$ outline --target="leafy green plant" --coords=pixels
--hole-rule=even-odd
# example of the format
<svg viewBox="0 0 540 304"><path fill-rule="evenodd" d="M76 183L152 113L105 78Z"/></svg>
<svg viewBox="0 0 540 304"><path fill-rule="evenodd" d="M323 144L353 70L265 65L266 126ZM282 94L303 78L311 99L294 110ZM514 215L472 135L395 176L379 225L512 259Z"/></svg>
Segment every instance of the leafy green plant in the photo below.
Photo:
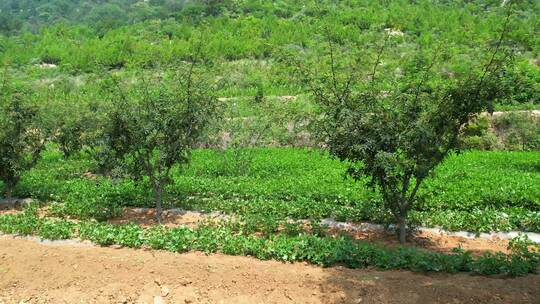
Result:
<svg viewBox="0 0 540 304"><path fill-rule="evenodd" d="M499 143L499 139L497 135L491 129L491 119L487 116L484 115L473 118L467 125L465 125L462 129L460 133L460 149L487 150L494 150L501 149L503 145Z"/></svg>
<svg viewBox="0 0 540 304"><path fill-rule="evenodd" d="M493 124L495 128L500 134L508 150L522 150L520 151L536 150L540 150L540 120L532 114L526 111L524 112L511 112L500 116L493 119Z"/></svg>
<svg viewBox="0 0 540 304"><path fill-rule="evenodd" d="M381 66L385 48L395 37L387 32L381 47L370 57L370 53L350 54L349 49L355 46L340 47L332 41L334 37L327 33L328 48L323 71L307 66L311 63L297 62L298 74L306 83L313 97L321 107L322 112L319 124L321 139L332 155L350 163L347 173L357 180L369 179L369 185L380 191L386 208L391 211L399 228L398 235L401 243L406 243L408 213L416 203L418 192L423 182L448 155L459 147L458 137L461 129L469 122L470 118L483 110L492 109L493 102L502 94L498 85L513 50L505 47L511 14L509 9L505 24L495 43L496 47L486 53L486 63L474 65L452 77L440 72L442 63L451 55L436 49L428 54L419 51L413 55L411 61L399 66ZM362 67L368 57L373 60L372 68ZM396 74L396 68L402 70Z"/></svg>
<svg viewBox="0 0 540 304"><path fill-rule="evenodd" d="M259 80L256 85L256 94L254 97L254 102L257 104L264 102L265 98L264 89L263 85Z"/></svg>
<svg viewBox="0 0 540 304"><path fill-rule="evenodd" d="M469 252L458 249L452 254L446 254L422 251L412 248L400 247L393 249L342 237L336 238L305 233L296 235L278 234L259 236L252 234L237 234L230 223L209 223L194 229L184 227L168 228L161 226L142 228L131 224L118 226L90 221L83 221L76 224L66 220L39 219L35 208L31 208L20 214L0 216L0 232L13 234L34 235L52 239L79 238L91 241L102 246L118 245L135 248L143 246L151 248L179 252L194 250L206 252L220 252L236 255L249 255L262 259L273 259L286 262L304 261L325 266L340 264L352 268L376 267L380 269L405 269L422 272L472 272L484 275L502 274L518 276L536 272L540 264L540 256L537 252L531 251L518 239L512 244L512 254L506 255L501 253L493 254L489 253L477 258L473 257Z"/></svg>
<svg viewBox="0 0 540 304"><path fill-rule="evenodd" d="M114 199L115 191L118 189L107 180L99 182L84 180L75 180L70 185L70 191L63 198L63 202L51 205L50 211L53 215L72 217L82 219L95 219L99 221L115 217L121 214L122 207L122 203Z"/></svg>
<svg viewBox="0 0 540 304"><path fill-rule="evenodd" d="M136 86L122 86L116 79L112 78L111 97L114 101L112 110L108 115L101 148L104 153L99 155L104 163L111 161L136 179L140 179L144 176L148 178L154 192L154 199L157 209L157 220L161 222L162 204L164 187L171 181L171 169L176 165L182 165L189 162L191 151L202 137L209 122L214 115L217 103L212 88L213 84L201 74L194 58L192 62L182 70L167 73L162 77L152 79L140 78Z"/></svg>
<svg viewBox="0 0 540 304"><path fill-rule="evenodd" d="M75 224L71 222L67 221L57 220L52 220L46 219L40 221L39 227L36 233L39 236L44 239L53 240L60 240L72 238L74 233Z"/></svg>
<svg viewBox="0 0 540 304"><path fill-rule="evenodd" d="M80 222L78 229L78 233L80 238L85 240L89 240L99 245L104 246L109 246L115 244L117 240L117 231L114 226L106 224L94 222Z"/></svg>
<svg viewBox="0 0 540 304"><path fill-rule="evenodd" d="M26 89L14 86L5 71L1 74L0 83L0 179L4 184L5 195L8 201L11 201L13 188L17 185L23 173L33 167L36 163L44 146L44 139L41 131L36 122L37 114L37 110L31 103L31 92Z"/></svg>

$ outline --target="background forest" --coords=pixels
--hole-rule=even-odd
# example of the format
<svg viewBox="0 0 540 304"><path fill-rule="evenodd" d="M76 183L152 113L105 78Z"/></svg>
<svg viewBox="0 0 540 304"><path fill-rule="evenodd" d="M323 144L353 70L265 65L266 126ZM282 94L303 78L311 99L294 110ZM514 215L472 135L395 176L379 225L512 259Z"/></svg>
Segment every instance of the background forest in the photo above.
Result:
<svg viewBox="0 0 540 304"><path fill-rule="evenodd" d="M265 1L250 0L206 1L67 1L9 1L0 2L0 61L24 73L21 77L53 81L63 77L80 85L85 83L83 76L114 68L126 72L143 69L149 70L178 64L190 54L190 40L203 40L205 59L215 62L218 75L227 75L228 83L220 94L224 97L253 95L262 88L265 95L296 95L306 90L290 75L291 66L280 59L283 52L293 50L316 53L324 48L323 38L326 31L331 32L335 43L343 45L351 41L366 52L369 48L363 47L378 44L385 30L394 32L393 47L399 51L385 59L394 61L419 48L428 51L440 44L459 53L479 45L485 45L493 39L502 23L500 0L466 1L410 1L406 0L380 1ZM507 85L517 92L515 100L503 100L500 104L539 104L539 84L540 22L537 18L540 6L537 1L528 0L516 4L518 17L513 20L511 35L519 55L516 70L509 74ZM55 64L59 69L45 70L39 64ZM455 58L456 62L463 62L465 58Z"/></svg>

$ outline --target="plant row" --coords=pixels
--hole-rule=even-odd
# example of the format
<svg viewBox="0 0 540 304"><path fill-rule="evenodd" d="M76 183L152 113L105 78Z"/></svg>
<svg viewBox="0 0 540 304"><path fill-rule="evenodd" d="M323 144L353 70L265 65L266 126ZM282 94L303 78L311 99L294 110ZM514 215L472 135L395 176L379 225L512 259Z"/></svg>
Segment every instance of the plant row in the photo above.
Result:
<svg viewBox="0 0 540 304"><path fill-rule="evenodd" d="M195 150L191 166L178 169L173 176L173 182L166 190L165 203L170 207L208 211L218 211L241 215L258 215L279 219L290 218L299 219L332 217L342 221L371 221L385 223L392 219L390 214L383 208L379 194L368 189L361 183L355 185L353 181L343 177L344 165L323 154L302 149L285 149L266 148L249 150L248 160L238 160L210 150ZM451 157L426 182L426 188L420 192L420 204L412 211L411 218L417 225L442 226L450 230L463 230L485 232L497 230L515 230L540 231L540 195L536 186L540 181L540 173L535 169L538 163L538 153L510 152L469 152ZM56 202L51 208L57 215L87 219L91 218L101 220L119 215L122 207L153 207L150 186L144 181L137 182L126 179L112 179L90 174L94 165L90 159L83 157L64 160L59 152L49 149L36 167L24 175L14 192L20 197L32 197L44 202Z"/></svg>
<svg viewBox="0 0 540 304"><path fill-rule="evenodd" d="M296 262L303 261L323 266L344 265L350 268L358 268L375 267L379 269L402 269L425 272L470 272L486 275L503 274L513 276L518 276L536 272L540 264L540 254L528 250L527 240L517 240L511 244L512 254L508 255L500 253L494 254L488 253L476 258L469 252L458 250L451 254L428 252L406 247L389 248L353 240L346 237L331 237L301 232L297 234L276 234L261 236L245 233L237 229L242 226L223 223L202 225L195 229L183 227L169 228L158 226L144 229L134 225L115 225L86 221L75 223L71 221L37 217L35 209L29 208L20 214L0 216L0 231L7 234L28 235L36 235L45 239L66 239L77 238L91 241L102 246L118 245L131 248L139 248L144 247L175 252L200 251L207 253L219 252L230 255L252 256L264 260L272 259L287 262Z"/></svg>

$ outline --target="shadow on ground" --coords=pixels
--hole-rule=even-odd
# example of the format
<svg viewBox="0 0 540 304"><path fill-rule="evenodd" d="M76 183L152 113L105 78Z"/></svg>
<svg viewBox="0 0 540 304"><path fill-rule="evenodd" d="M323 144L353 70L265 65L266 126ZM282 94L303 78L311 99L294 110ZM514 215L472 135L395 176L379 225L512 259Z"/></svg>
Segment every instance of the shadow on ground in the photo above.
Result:
<svg viewBox="0 0 540 304"><path fill-rule="evenodd" d="M540 295L540 275L530 275L525 277L513 278L475 276L467 274L430 274L414 273L407 271L388 271L384 272L372 270L356 270L333 268L324 270L327 274L326 281L319 287L325 303L339 304L360 303L364 304L395 303L405 304L412 303L487 303L493 304L506 303L539 303Z"/></svg>

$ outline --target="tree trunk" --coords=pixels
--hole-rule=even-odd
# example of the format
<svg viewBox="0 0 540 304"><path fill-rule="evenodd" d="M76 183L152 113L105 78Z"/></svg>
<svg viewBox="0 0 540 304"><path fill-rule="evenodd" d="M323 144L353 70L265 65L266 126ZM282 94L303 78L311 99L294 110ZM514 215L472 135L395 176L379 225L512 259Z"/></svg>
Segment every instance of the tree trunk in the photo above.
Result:
<svg viewBox="0 0 540 304"><path fill-rule="evenodd" d="M155 182L157 183L154 186L154 191L156 207L156 218L159 224L161 224L162 220L162 187L160 183L159 182Z"/></svg>
<svg viewBox="0 0 540 304"><path fill-rule="evenodd" d="M406 220L406 215L400 215L398 221L399 234L399 238L400 244L405 244L406 242L407 233Z"/></svg>
<svg viewBox="0 0 540 304"><path fill-rule="evenodd" d="M7 204L10 205L12 204L12 186L8 184L6 184L5 187L5 193Z"/></svg>

